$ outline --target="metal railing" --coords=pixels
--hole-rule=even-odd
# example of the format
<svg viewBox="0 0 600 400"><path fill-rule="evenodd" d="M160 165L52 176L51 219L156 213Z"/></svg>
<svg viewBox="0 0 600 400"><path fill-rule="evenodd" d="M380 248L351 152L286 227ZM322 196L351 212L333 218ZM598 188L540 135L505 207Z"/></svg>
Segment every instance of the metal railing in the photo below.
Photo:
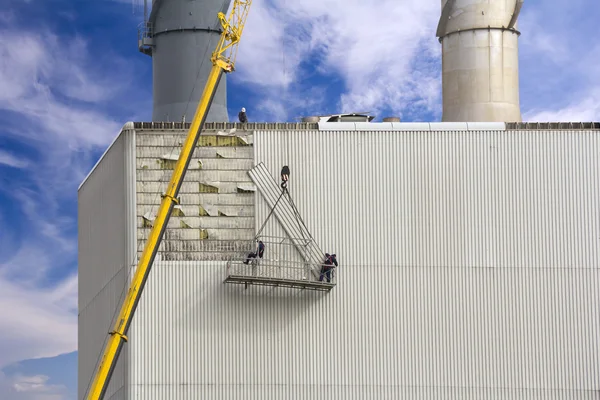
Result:
<svg viewBox="0 0 600 400"><path fill-rule="evenodd" d="M149 22L143 22L138 25L138 47L139 51L148 54L152 52L153 41L152 36L153 38L153 33L152 24Z"/></svg>
<svg viewBox="0 0 600 400"><path fill-rule="evenodd" d="M152 38L152 24L148 22L143 22L139 24L138 25L138 40L141 40L147 38Z"/></svg>
<svg viewBox="0 0 600 400"><path fill-rule="evenodd" d="M304 122L294 123L255 122L241 123L231 122L205 122L203 129L203 135L208 131L214 131L234 129L241 131L270 130L318 130L318 123L308 123ZM157 122L134 122L134 129L155 130L187 130L192 125L188 122L184 123L180 122Z"/></svg>
<svg viewBox="0 0 600 400"><path fill-rule="evenodd" d="M250 253L235 253L227 263L227 276L254 278L262 280L280 280L304 282L318 282L324 265L303 260L296 248L301 247L307 247L311 245L312 239L286 238L263 236L259 238L265 245L263 258L247 258ZM332 268L330 272L331 282L327 282L327 278L323 275L323 283L336 284L336 268ZM243 247L255 252L257 241L251 241ZM247 265L243 262L247 260Z"/></svg>
<svg viewBox="0 0 600 400"><path fill-rule="evenodd" d="M320 282L321 266L312 264L277 260L277 261L262 259L253 259L247 265L241 261L228 261L227 266L227 278L234 277L240 277L265 281L265 280L282 281L313 282ZM330 284L336 284L336 271L334 267L330 274L331 278L329 283L324 275L322 282Z"/></svg>

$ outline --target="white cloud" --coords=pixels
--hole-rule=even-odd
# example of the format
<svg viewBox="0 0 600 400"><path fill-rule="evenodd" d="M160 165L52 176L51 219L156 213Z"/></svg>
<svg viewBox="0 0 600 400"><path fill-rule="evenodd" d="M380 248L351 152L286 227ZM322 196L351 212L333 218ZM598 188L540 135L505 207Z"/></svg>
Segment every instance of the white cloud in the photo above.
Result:
<svg viewBox="0 0 600 400"><path fill-rule="evenodd" d="M540 9L534 9L526 7L519 18L518 24L518 28L522 30L522 34L519 40L521 55L524 51L530 57L537 56L556 64L561 64L568 60L569 43L568 42L569 37L554 29L555 24L549 26L548 20L544 14Z"/></svg>
<svg viewBox="0 0 600 400"><path fill-rule="evenodd" d="M383 112L419 120L424 114L437 118L441 117L441 79L440 66L441 48L434 34L440 13L440 3L435 1L403 0L383 0L368 2L357 0L309 0L300 2L288 0L274 0L267 2L254 2L240 47L236 73L230 79L251 87L257 95L255 104L246 104L247 109L257 111L256 119L278 120L319 113L347 111L370 111L383 117ZM522 109L524 116L539 118L597 118L596 97L590 94L596 86L600 87L598 66L600 50L593 40L594 27L589 22L590 0L558 0L551 2L525 3L518 25L523 34L520 39ZM312 99L313 113L299 100L318 92L313 84L324 93Z"/></svg>
<svg viewBox="0 0 600 400"><path fill-rule="evenodd" d="M15 168L25 168L28 164L29 163L25 160L20 158L18 158L10 153L2 150L0 150L0 165L4 165Z"/></svg>
<svg viewBox="0 0 600 400"><path fill-rule="evenodd" d="M523 121L540 122L592 122L600 120L600 86L595 91L586 95L580 99L576 99L567 106L560 108L539 110L535 109L530 110L523 115Z"/></svg>
<svg viewBox="0 0 600 400"><path fill-rule="evenodd" d="M31 358L50 357L77 350L77 276L74 270L77 261L76 214L76 199L77 187L97 157L117 134L122 125L106 111L112 102L126 95L131 67L117 57L107 56L99 60L81 37L62 38L50 32L19 31L7 25L0 33L0 108L6 121L2 134L36 152L38 157L26 163L12 156L10 149L0 152L0 163L20 168L28 175L17 182L3 175L0 190L12 199L11 208L18 211L21 237L12 232L5 234L15 248L0 261L0 368L13 362ZM39 387L34 379L19 382L21 393L33 393ZM53 393L36 394L27 398L53 398ZM125 79L113 80L115 75ZM6 216L7 210L0 210Z"/></svg>
<svg viewBox="0 0 600 400"><path fill-rule="evenodd" d="M287 118L297 105L279 101L281 90L290 89L302 93L316 73L324 80L338 79L336 94L340 93L335 105L337 111L377 111L388 108L398 113L417 102L431 112L439 108L438 68L431 65L423 70L416 67L425 60L439 61L440 49L434 34L440 11L440 2L425 2L417 0L380 0L367 3L359 0L309 0L300 2L288 0L274 0L270 2L254 2L240 47L236 74L231 78L260 87L278 104L273 112L280 117L282 104L288 109ZM320 98L320 105L325 108L332 99Z"/></svg>
<svg viewBox="0 0 600 400"><path fill-rule="evenodd" d="M7 377L0 370L0 398L14 400L65 400L67 397L67 388L62 385L56 385L48 384L49 377L43 375L27 376L19 375Z"/></svg>
<svg viewBox="0 0 600 400"><path fill-rule="evenodd" d="M17 361L34 358L49 357L76 350L77 342L77 318L76 314L77 294L77 275L73 275L56 285L47 289L38 287L34 284L24 283L16 283L0 275L0 319L2 323L0 330L0 367L5 366Z"/></svg>
<svg viewBox="0 0 600 400"><path fill-rule="evenodd" d="M39 141L55 148L64 146L72 150L88 149L93 146L108 145L121 125L98 111L98 107L93 107L84 103L104 101L115 96L119 93L120 84L110 83L110 72L101 73L100 69L108 66L94 64L89 54L86 43L78 38L62 40L50 32L38 33L3 30L0 34L0 56L3 61L0 65L0 105L1 109L20 115L32 124L12 133L17 136Z"/></svg>
<svg viewBox="0 0 600 400"><path fill-rule="evenodd" d="M61 385L55 385L47 384L49 377L42 375L37 375L33 376L18 376L14 378L13 386L17 392L26 393L34 393L39 397L41 395L46 397L51 396L60 396L58 398L62 397L62 392L64 392L66 388Z"/></svg>
<svg viewBox="0 0 600 400"><path fill-rule="evenodd" d="M525 3L519 24L522 35L519 40L521 97L523 121L544 122L595 121L600 117L600 72L596 67L600 61L599 47L594 38L595 28L592 19L588 18L592 2L588 0L558 0L551 2Z"/></svg>

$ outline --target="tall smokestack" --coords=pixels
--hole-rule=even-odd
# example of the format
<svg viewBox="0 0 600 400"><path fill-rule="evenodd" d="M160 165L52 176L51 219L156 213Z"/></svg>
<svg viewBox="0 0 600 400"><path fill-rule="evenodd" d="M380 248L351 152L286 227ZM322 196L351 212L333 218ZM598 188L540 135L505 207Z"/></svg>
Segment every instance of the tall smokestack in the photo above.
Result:
<svg viewBox="0 0 600 400"><path fill-rule="evenodd" d="M479 121L500 122L518 122L522 120L519 101L518 41L517 20L524 0L442 0L442 12L436 34L442 45L443 121L454 122L475 122Z"/></svg>
<svg viewBox="0 0 600 400"><path fill-rule="evenodd" d="M221 27L217 17L218 12L227 13L231 0L153 0L151 12L147 22L142 25L138 37L138 45L141 52L152 56L153 64L153 121L191 121L202 93L212 65L210 58L217 45L221 31ZM226 76L222 76L207 116L206 122L219 122L228 121L226 90Z"/></svg>

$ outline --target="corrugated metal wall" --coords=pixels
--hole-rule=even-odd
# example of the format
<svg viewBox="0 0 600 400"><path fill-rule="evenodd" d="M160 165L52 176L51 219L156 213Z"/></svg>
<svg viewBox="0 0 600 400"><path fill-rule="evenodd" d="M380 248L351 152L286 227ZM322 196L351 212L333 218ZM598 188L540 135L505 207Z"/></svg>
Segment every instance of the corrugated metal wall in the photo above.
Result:
<svg viewBox="0 0 600 400"><path fill-rule="evenodd" d="M225 262L194 260L196 246L206 246L190 233L201 230L204 219L192 228L168 230L171 240L182 239L179 261L156 261L138 310L128 344L132 357L130 397L138 399L201 398L238 399L316 399L483 398L597 399L600 387L598 339L600 318L599 271L597 242L600 237L598 191L600 141L597 133L581 131L409 132L264 131L255 133L255 164L263 160L277 180L282 165L291 166L290 191L305 221L323 250L336 253L341 264L337 286L329 293L225 285ZM183 193L190 205L227 198L219 193L198 193L194 181L203 177L188 175ZM269 211L257 193L256 225L262 224ZM160 186L137 183L141 198ZM269 224L268 232L278 234L276 224ZM234 157L231 165L242 162Z"/></svg>
<svg viewBox="0 0 600 400"><path fill-rule="evenodd" d="M331 374L331 386L321 388L333 398L348 397L341 387L370 387L376 398L389 394L400 395L419 388L424 395L437 387L439 394L471 394L477 398L507 397L598 398L600 389L598 341L600 313L598 242L600 238L599 172L600 134L590 131L396 132L285 132L265 131L255 133L256 163L263 161L276 178L283 164L291 167L289 189L304 219L324 251L336 252L341 263L337 286L322 304L322 319L316 323L306 322L304 335L316 339L324 333L333 339L332 354L326 355L317 344L315 358L300 368ZM270 212L258 195L257 223ZM291 366L278 373L288 374L287 383L295 382Z"/></svg>
<svg viewBox="0 0 600 400"><path fill-rule="evenodd" d="M265 132L256 133L257 162L264 161L276 177L282 165L286 163L293 169L290 190L302 214L325 247L337 248L353 260L378 264L393 261L402 265L465 266L598 267L599 259L596 233L600 230L598 215L598 133L581 131L429 132Z"/></svg>
<svg viewBox="0 0 600 400"><path fill-rule="evenodd" d="M135 238L134 234L135 196L134 176L135 166L135 132L131 130L123 130L90 175L82 185L78 193L78 259L79 269L78 282L79 286L78 295L79 322L78 327L78 398L83 398L86 393L99 359L107 334L112 327L111 321L125 288L129 266L135 262ZM126 376L128 357L126 345L121 354L106 394L106 399L125 399L127 382Z"/></svg>

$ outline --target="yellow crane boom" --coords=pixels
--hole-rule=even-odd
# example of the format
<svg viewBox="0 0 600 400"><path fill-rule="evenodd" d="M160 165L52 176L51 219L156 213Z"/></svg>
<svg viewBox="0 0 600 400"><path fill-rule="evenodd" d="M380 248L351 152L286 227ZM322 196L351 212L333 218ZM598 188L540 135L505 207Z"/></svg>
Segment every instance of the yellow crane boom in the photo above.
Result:
<svg viewBox="0 0 600 400"><path fill-rule="evenodd" d="M234 4L230 14L227 18L223 13L219 13L218 17L223 29L219 42L211 57L211 61L213 65L186 138L166 192L162 197L162 201L152 228L118 317L104 350L102 358L89 389L87 399L98 399L103 398L122 347L127 338L126 334L130 325L157 252L173 208L178 202L177 197L182 183L217 87L223 73L229 73L233 71L238 47L252 1L253 0L234 0Z"/></svg>

